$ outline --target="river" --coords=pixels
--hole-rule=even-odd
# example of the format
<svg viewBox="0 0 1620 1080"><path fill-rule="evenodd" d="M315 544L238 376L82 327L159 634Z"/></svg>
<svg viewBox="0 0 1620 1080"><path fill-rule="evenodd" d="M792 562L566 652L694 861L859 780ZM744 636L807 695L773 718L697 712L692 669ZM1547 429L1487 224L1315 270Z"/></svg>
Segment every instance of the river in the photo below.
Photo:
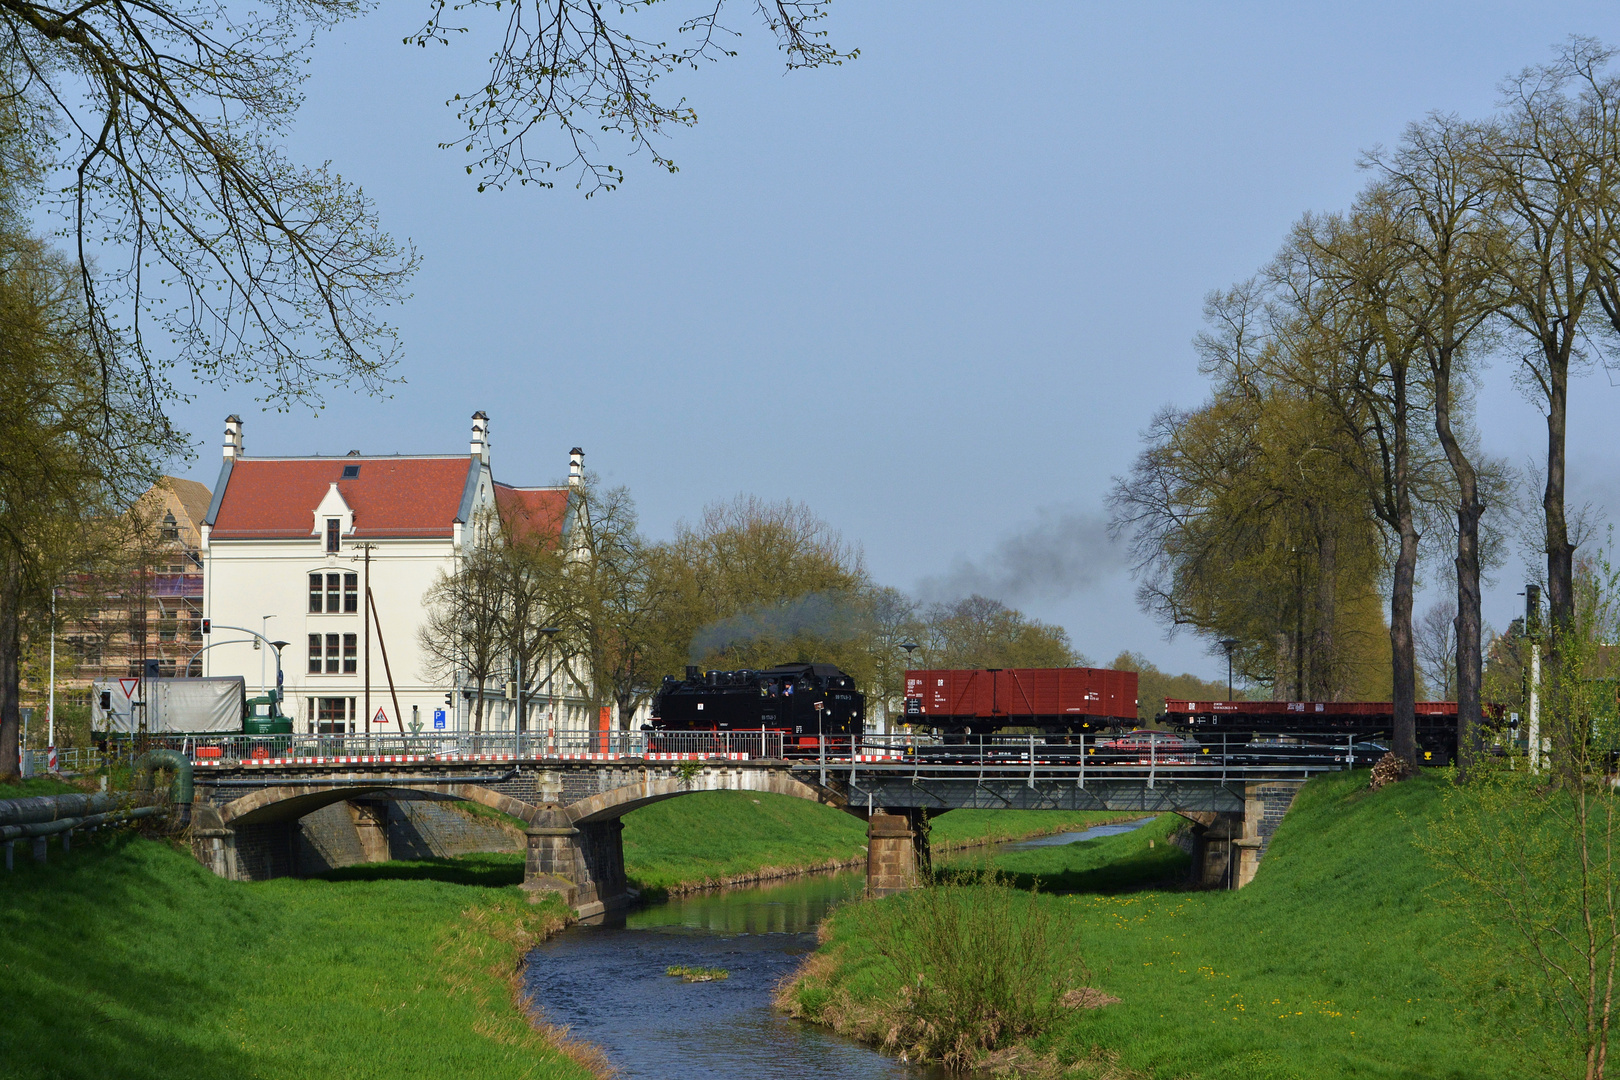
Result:
<svg viewBox="0 0 1620 1080"><path fill-rule="evenodd" d="M610 917L599 924L572 926L527 956L524 984L546 1019L603 1048L625 1078L752 1080L813 1076L821 1080L941 1080L943 1071L905 1064L828 1031L777 1015L769 1004L774 987L816 947L816 925L837 904L862 895L865 874L857 871L803 876L772 885L693 894ZM1060 844L1124 832L1147 823L1140 821L1002 845L1001 850ZM690 984L664 973L675 965L727 969L728 979Z"/></svg>

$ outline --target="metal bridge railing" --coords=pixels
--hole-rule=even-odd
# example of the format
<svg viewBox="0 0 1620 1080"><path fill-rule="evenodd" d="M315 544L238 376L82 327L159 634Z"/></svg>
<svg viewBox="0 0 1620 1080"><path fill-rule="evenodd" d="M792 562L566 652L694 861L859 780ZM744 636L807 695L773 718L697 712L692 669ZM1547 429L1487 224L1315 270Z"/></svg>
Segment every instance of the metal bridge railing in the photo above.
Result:
<svg viewBox="0 0 1620 1080"><path fill-rule="evenodd" d="M814 770L820 780L864 773L901 773L919 777L1042 780L1070 780L1082 788L1091 780L1122 777L1145 778L1151 788L1160 781L1305 778L1316 773L1372 765L1386 750L1384 745L1343 734L1258 735L1240 740L1226 734L1205 736L1204 742L1165 733L941 736L914 734L816 737L757 730L720 732L666 731L472 734L439 732L399 735L254 735L224 734L123 736L108 745L108 754L121 759L155 746L174 749L200 765L311 763L408 763L505 760L785 760L796 770Z"/></svg>
<svg viewBox="0 0 1620 1080"><path fill-rule="evenodd" d="M784 752L782 732L757 730L721 732L539 732L482 734L437 732L401 735L297 734L254 736L226 733L217 734L122 736L109 744L109 753L125 757L141 746L174 749L200 765L281 762L330 763L511 760L608 760L624 758L659 760L721 760L782 759Z"/></svg>

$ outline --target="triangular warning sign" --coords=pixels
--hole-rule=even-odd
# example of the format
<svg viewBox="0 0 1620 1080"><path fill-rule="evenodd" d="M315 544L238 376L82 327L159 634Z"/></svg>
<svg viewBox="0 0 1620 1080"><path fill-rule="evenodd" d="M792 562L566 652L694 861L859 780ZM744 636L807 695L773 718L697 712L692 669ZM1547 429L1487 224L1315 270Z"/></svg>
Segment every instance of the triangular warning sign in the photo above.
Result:
<svg viewBox="0 0 1620 1080"><path fill-rule="evenodd" d="M139 683L139 679L133 678L120 678L118 681L121 689L126 698L132 698L135 691Z"/></svg>
<svg viewBox="0 0 1620 1080"><path fill-rule="evenodd" d="M373 724L388 724L389 720L384 709L379 707L372 721Z"/></svg>

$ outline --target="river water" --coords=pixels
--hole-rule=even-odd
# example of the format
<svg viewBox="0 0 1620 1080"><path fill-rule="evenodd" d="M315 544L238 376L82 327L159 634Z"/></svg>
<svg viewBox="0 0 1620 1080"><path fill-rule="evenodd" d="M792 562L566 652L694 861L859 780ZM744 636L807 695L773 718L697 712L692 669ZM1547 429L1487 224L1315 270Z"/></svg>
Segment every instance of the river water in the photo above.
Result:
<svg viewBox="0 0 1620 1080"><path fill-rule="evenodd" d="M863 872L808 875L772 885L695 894L609 917L604 923L569 928L528 955L524 983L545 1018L602 1047L626 1078L758 1080L812 1076L823 1080L940 1080L943 1071L906 1065L825 1030L777 1015L770 1005L773 988L815 948L816 926L835 905L863 894ZM1147 824L1147 819L997 846L1004 851L1059 845L1127 832ZM688 984L664 972L675 965L728 969L728 979Z"/></svg>
<svg viewBox="0 0 1620 1080"><path fill-rule="evenodd" d="M774 987L815 948L816 925L834 905L862 894L865 876L859 871L799 877L780 884L690 895L619 915L602 924L573 926L528 955L524 982L545 1018L604 1048L625 1077L673 1080L701 1077L719 1080L771 1080L812 1076L820 1080L934 1080L944 1073L907 1065L824 1030L777 1015L769 1004ZM664 973L672 965L728 969L727 980L687 984Z"/></svg>

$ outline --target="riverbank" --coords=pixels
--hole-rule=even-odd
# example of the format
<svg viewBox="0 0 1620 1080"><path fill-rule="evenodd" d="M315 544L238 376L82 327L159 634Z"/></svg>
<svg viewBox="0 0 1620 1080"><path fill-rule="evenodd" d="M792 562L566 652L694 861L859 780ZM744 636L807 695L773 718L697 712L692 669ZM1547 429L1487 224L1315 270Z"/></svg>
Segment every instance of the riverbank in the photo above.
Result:
<svg viewBox="0 0 1620 1080"><path fill-rule="evenodd" d="M753 884L823 871L865 867L865 822L841 810L788 796L742 792L705 792L648 805L625 816L623 838L627 878L650 901L715 888ZM1095 825L1138 819L1140 814L1096 812L954 810L930 822L930 845L940 858L998 843L1081 830Z"/></svg>
<svg viewBox="0 0 1620 1080"><path fill-rule="evenodd" d="M46 865L19 856L16 870L0 880L0 984L6 989L6 1017L0 1025L0 1057L8 1077L131 1080L210 1080L235 1076L295 1080L314 1075L442 1080L466 1075L586 1080L596 1074L591 1050L531 1025L516 1000L521 956L567 922L567 913L554 902L531 906L504 864L437 868L438 881L405 864L353 869L349 880L285 879L249 885L220 881L174 845L125 833L77 837L69 855L52 848Z"/></svg>
<svg viewBox="0 0 1620 1080"><path fill-rule="evenodd" d="M1466 962L1466 924L1461 915L1438 904L1428 889L1437 878L1413 843L1414 831L1437 812L1440 778L1431 774L1377 793L1365 792L1366 771L1313 779L1279 828L1256 881L1240 892L1133 891L1181 866L1186 854L1164 840L1178 824L1172 819L1089 844L997 854L988 864L1025 885L1033 878L1078 890L1065 895L1019 895L1007 909L1047 924L1048 995L1087 986L1101 996L1072 994L1074 1006L1118 998L1103 1008L1057 1008L1042 1033L997 1056L1002 1066L1032 1075L1336 1080L1341 1077L1506 1079L1522 1074L1511 1055L1483 1041L1447 975ZM902 913L925 902L917 893L843 907L823 926L824 943L779 999L788 1012L878 1044L895 1028L894 1011L917 972L900 972L879 947L883 935L920 922ZM958 901L983 906L991 893L980 886L961 890Z"/></svg>

